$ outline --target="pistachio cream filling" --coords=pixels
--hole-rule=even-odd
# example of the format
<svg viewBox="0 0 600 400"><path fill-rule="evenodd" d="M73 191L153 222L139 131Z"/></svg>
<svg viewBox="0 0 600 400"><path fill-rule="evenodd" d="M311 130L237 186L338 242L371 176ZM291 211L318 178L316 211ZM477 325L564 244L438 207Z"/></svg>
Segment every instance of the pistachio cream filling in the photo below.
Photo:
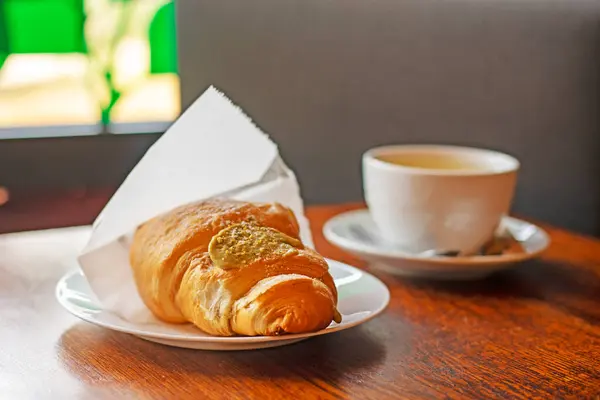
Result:
<svg viewBox="0 0 600 400"><path fill-rule="evenodd" d="M212 239L209 244L209 255L215 266L224 269L229 269L243 266L251 264L262 258L270 258L289 254L303 248L301 241L284 234L277 230L246 222L236 224L232 225L222 230L216 235Z"/></svg>

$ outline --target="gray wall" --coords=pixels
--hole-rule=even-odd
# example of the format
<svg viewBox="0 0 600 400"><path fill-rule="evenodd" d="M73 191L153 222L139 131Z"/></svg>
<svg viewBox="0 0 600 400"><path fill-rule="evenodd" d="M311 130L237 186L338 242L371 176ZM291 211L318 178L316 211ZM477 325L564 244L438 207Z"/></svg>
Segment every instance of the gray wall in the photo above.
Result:
<svg viewBox="0 0 600 400"><path fill-rule="evenodd" d="M519 213L590 234L600 234L600 24L600 1L501 0L473 1L447 0L178 0L177 5L180 62L184 107L212 83L222 89L279 142L284 157L298 174L308 203L361 200L360 154L371 146L390 143L451 143L487 147L515 154L523 163L514 210Z"/></svg>

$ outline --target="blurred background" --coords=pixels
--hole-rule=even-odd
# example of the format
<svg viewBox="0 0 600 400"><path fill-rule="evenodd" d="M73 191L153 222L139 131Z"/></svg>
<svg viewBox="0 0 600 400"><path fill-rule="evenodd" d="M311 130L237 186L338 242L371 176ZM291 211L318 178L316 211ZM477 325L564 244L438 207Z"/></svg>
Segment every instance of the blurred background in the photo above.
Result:
<svg viewBox="0 0 600 400"><path fill-rule="evenodd" d="M370 0L168 0L1 0L0 5L0 186L5 188L0 197L10 197L0 209L0 232L90 223L135 163L188 105L211 84L217 86L244 109L279 145L284 158L298 175L307 204L362 201L360 155L372 146L395 143L445 143L489 148L513 154L523 162L513 210L518 215L590 235L600 236L600 1L596 0L446 0Z"/></svg>

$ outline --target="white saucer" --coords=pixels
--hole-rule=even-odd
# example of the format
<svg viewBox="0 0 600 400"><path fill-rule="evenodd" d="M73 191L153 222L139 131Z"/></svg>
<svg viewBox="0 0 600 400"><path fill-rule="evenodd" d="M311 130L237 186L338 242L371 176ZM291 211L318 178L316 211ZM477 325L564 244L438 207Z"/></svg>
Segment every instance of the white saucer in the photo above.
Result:
<svg viewBox="0 0 600 400"><path fill-rule="evenodd" d="M522 252L497 255L488 255L461 257L425 256L397 248L387 243L379 237L378 231L367 209L356 211L351 211L335 216L326 223L323 230L326 239L335 245L366 260L375 268L397 275L441 279L476 279L484 277L496 271L508 268L519 262L536 257L549 245L550 241L549 237L543 229L522 220L506 216L501 223L518 240L523 248Z"/></svg>
<svg viewBox="0 0 600 400"><path fill-rule="evenodd" d="M389 290L380 280L366 272L342 263L328 259L330 270L339 292L338 308L342 316L342 322L338 324L333 322L327 329L312 333L276 336L240 337L218 337L207 335L191 325L180 325L163 323L143 324L130 322L111 312L103 311L102 306L98 304L83 274L78 270L68 273L57 283L56 296L60 304L74 315L88 322L110 329L131 334L150 341L172 346L196 349L213 350L244 350L274 347L289 344L312 337L348 329L368 321L382 312L386 307L390 298Z"/></svg>

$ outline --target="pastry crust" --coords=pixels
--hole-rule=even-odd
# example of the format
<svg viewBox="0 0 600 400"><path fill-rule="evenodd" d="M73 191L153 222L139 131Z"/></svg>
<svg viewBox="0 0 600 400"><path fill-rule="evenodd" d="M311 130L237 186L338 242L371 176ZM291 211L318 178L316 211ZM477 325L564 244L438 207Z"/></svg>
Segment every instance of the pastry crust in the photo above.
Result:
<svg viewBox="0 0 600 400"><path fill-rule="evenodd" d="M299 227L293 211L277 203L251 203L220 199L212 199L183 206L148 221L136 230L130 250L130 262L138 291L143 301L156 317L170 323L192 323L209 334L222 336L243 335L272 335L309 332L326 328L334 319L339 320L337 309L337 292L325 259L315 251L304 247L299 237Z"/></svg>

